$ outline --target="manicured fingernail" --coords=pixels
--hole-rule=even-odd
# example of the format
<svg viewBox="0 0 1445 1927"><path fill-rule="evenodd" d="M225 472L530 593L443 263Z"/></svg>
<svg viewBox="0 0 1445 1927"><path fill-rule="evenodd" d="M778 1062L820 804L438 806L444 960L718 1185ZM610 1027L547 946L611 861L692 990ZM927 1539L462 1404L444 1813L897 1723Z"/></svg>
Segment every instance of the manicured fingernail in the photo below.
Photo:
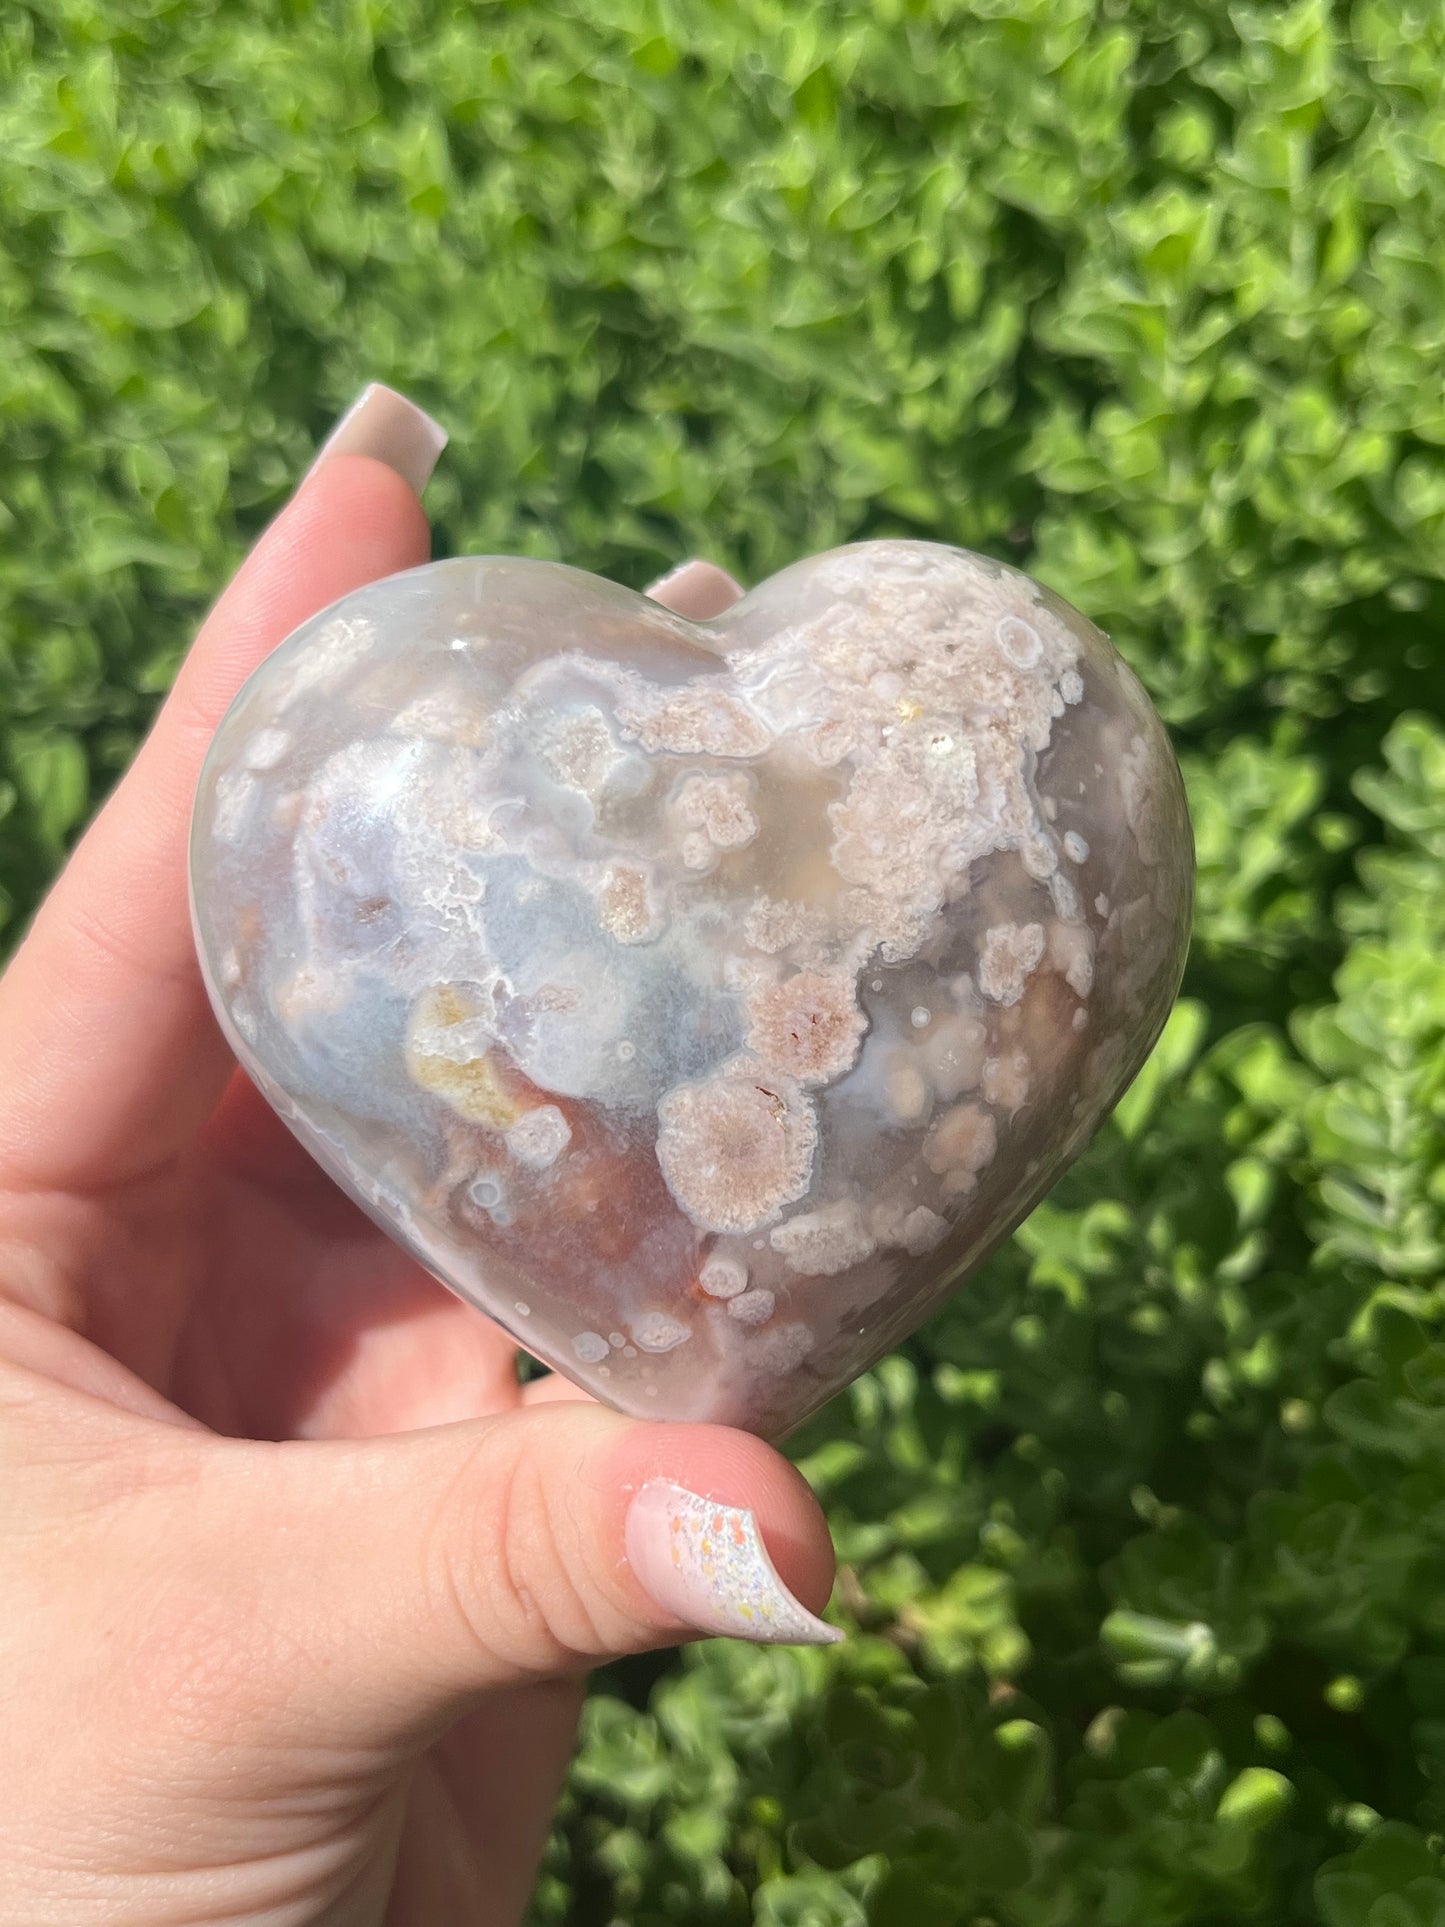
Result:
<svg viewBox="0 0 1445 1927"><path fill-rule="evenodd" d="M625 1531L626 1556L643 1588L667 1613L706 1634L740 1637L758 1643L826 1644L843 1639L843 1634L806 1610L780 1580L750 1511L719 1504L669 1482L651 1482L641 1488L628 1509Z"/></svg>
<svg viewBox="0 0 1445 1927"><path fill-rule="evenodd" d="M698 621L720 615L745 593L740 584L724 570L710 562L694 559L681 564L649 586L645 594L679 614Z"/></svg>
<svg viewBox="0 0 1445 1927"><path fill-rule="evenodd" d="M449 439L446 431L434 419L400 393L380 383L370 383L336 424L316 456L309 474L335 454L365 455L380 460L398 473L419 497Z"/></svg>

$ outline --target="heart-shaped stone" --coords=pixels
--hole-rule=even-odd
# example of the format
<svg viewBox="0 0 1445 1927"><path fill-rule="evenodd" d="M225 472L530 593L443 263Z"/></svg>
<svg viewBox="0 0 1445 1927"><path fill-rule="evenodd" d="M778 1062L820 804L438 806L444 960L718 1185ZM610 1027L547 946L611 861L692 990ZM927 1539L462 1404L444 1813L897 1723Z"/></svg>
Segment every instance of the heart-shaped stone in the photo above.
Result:
<svg viewBox="0 0 1445 1927"><path fill-rule="evenodd" d="M191 868L198 945L217 1012L245 1068L319 1162L420 1263L555 1367L621 1410L785 1432L907 1334L999 1244L1074 1157L1145 1059L1175 995L1186 946L1194 864L1182 782L1158 717L1101 631L1024 575L964 550L875 541L788 567L713 621L695 624L628 590L557 563L472 557L433 564L363 589L301 627L249 680L219 730L198 790Z"/></svg>

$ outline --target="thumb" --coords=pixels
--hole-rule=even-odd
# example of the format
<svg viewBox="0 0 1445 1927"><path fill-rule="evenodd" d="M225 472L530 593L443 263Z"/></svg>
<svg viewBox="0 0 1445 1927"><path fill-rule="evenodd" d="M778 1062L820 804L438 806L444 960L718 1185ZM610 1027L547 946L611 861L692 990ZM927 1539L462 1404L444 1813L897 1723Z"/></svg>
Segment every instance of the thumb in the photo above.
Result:
<svg viewBox="0 0 1445 1927"><path fill-rule="evenodd" d="M215 1576L239 1624L262 1629L258 1655L243 1662L250 1684L301 1729L363 1744L423 1734L490 1688L582 1670L603 1657L670 1645L695 1634L724 1634L767 1643L825 1643L841 1637L802 1602L825 1603L833 1573L833 1550L819 1506L800 1475L773 1449L750 1435L712 1426L642 1422L569 1400L430 1431L357 1442L222 1443L218 1480L201 1480L211 1548L198 1558Z"/></svg>

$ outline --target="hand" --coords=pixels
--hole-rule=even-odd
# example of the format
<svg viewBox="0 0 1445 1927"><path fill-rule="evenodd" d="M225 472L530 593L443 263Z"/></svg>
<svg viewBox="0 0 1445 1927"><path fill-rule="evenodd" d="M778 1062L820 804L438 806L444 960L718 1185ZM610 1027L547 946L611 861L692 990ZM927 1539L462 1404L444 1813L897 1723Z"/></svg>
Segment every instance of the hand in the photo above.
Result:
<svg viewBox="0 0 1445 1927"><path fill-rule="evenodd" d="M70 862L0 986L0 1868L4 1927L345 1924L433 1927L516 1922L524 1907L570 1748L585 1667L598 1658L670 1644L699 1629L813 1641L834 1636L791 1594L823 1603L832 1554L818 1508L797 1473L759 1440L715 1427L636 1423L600 1409L554 1378L520 1389L512 1345L497 1328L427 1278L339 1195L239 1075L212 1021L192 950L184 873L188 815L200 760L223 710L251 668L302 619L368 580L425 561L430 541L417 497L445 437L390 390L368 389L207 620L147 743ZM657 590L689 613L715 613L721 574L696 564ZM687 1556L718 1522L730 1553L719 1584Z"/></svg>

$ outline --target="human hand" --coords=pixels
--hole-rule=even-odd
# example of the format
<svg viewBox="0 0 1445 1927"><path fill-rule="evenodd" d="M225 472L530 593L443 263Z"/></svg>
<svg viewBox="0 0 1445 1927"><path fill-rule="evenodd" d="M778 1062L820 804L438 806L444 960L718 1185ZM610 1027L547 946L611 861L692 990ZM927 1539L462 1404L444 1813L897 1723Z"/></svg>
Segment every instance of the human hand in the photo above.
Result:
<svg viewBox="0 0 1445 1927"><path fill-rule="evenodd" d="M216 723L248 672L301 620L366 581L425 561L430 541L417 497L445 438L389 390L370 389L207 619L148 740L67 867L0 985L0 1889L3 1927L176 1927L196 1923L500 1927L521 1917L568 1754L586 1667L600 1657L669 1645L697 1630L803 1641L833 1637L788 1591L822 1604L832 1555L819 1510L798 1474L758 1439L716 1427L641 1423L599 1409L556 1378L520 1388L510 1339L427 1277L338 1193L239 1074L212 1020L192 949L184 853L195 777ZM694 564L655 590L686 614L716 613L727 579Z"/></svg>

